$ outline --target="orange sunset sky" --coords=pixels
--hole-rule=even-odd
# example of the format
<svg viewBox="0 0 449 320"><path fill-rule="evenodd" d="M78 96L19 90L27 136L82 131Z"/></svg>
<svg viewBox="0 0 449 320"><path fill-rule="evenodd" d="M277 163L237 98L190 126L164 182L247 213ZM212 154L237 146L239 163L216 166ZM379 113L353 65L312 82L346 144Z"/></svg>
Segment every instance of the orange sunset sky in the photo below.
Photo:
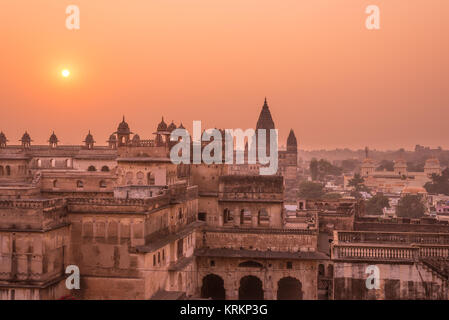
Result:
<svg viewBox="0 0 449 320"><path fill-rule="evenodd" d="M54 129L62 144L80 144L90 128L98 144L104 144L124 115L132 130L144 138L150 138L162 116L168 121L181 122L190 129L194 120L203 120L203 128L254 128L266 95L283 146L290 127L294 129L301 149L329 149L339 147L362 148L366 145L379 149L413 148L417 144L449 148L449 0L128 0L0 0L0 127L12 144L17 144L24 131L28 130L35 144L44 144ZM78 5L81 12L81 29L69 32L65 26L65 8L70 4ZM365 8L371 4L380 6L381 30L372 31L365 29ZM66 67L72 74L64 79L60 73Z"/></svg>

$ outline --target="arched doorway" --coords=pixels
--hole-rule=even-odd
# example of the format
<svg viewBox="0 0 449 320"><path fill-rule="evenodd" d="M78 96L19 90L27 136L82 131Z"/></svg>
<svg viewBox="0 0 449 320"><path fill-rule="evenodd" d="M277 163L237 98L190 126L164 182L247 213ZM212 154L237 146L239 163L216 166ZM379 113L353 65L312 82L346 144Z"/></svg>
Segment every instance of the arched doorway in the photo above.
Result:
<svg viewBox="0 0 449 320"><path fill-rule="evenodd" d="M301 282L297 279L292 277L285 277L281 279L280 279L278 283L277 299L280 300L302 300L302 286Z"/></svg>
<svg viewBox="0 0 449 320"><path fill-rule="evenodd" d="M239 300L262 300L264 299L264 295L262 281L258 278L255 276L246 276L242 278L241 278L240 282L239 293Z"/></svg>
<svg viewBox="0 0 449 320"><path fill-rule="evenodd" d="M210 298L214 300L224 300L225 298L225 294L224 283L223 279L219 276L214 274L209 274L203 278L201 292L201 297L204 298Z"/></svg>

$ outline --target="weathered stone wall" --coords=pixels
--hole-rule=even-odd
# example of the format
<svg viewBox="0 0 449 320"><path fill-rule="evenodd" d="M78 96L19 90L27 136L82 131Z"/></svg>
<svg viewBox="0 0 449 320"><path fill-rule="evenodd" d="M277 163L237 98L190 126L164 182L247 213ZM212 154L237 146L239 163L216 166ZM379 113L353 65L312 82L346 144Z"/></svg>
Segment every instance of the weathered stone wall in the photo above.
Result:
<svg viewBox="0 0 449 320"><path fill-rule="evenodd" d="M14 283L14 287L20 288L28 286L30 290L20 289L17 293L17 299L22 299L19 297L41 298L46 295L51 295L55 293L37 290L47 288L49 284L55 281L59 281L65 274L65 266L68 261L68 255L70 248L69 227L64 227L41 233L43 232L15 232L2 230L0 233L0 287L7 288ZM7 293L4 290L2 294L7 294L11 295L11 292ZM33 287L38 291L31 291Z"/></svg>
<svg viewBox="0 0 449 320"><path fill-rule="evenodd" d="M238 250L242 249L265 251L289 251L293 252L304 251L315 252L317 245L317 233L310 231L297 231L296 233L280 232L272 232L260 230L242 230L241 232L229 230L215 230L207 229L197 232L197 239L198 247L221 248L230 248Z"/></svg>
<svg viewBox="0 0 449 320"><path fill-rule="evenodd" d="M346 262L334 262L334 299L354 299L358 300L373 299L379 300L388 299L447 299L447 282L419 263L399 264L389 264L377 263L374 261L370 263ZM365 271L369 265L374 265L378 267L380 272L380 289L367 289L366 282L368 275Z"/></svg>
<svg viewBox="0 0 449 320"><path fill-rule="evenodd" d="M88 192L92 192L111 193L116 185L117 181L115 176L109 172L56 172L43 172L41 180L42 184L42 192L50 193L73 192L81 193Z"/></svg>
<svg viewBox="0 0 449 320"><path fill-rule="evenodd" d="M198 295L200 294L204 277L210 274L215 274L222 278L224 282L225 294L226 299L239 299L239 292L240 282L243 277L250 275L254 276L262 281L264 294L264 299L276 299L280 279L290 277L299 280L301 283L302 298L308 300L317 299L317 261L270 259L254 259L224 258L213 258L197 257L198 273ZM252 267L239 267L239 264L248 261L253 261L262 265L262 268ZM291 264L291 269L287 267L287 263Z"/></svg>

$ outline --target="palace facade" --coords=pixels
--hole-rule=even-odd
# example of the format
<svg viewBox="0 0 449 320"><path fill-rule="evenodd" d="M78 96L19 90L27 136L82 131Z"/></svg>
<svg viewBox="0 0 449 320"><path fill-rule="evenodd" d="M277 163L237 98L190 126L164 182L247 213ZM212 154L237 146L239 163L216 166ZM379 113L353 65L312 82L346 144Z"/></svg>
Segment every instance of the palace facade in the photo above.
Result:
<svg viewBox="0 0 449 320"><path fill-rule="evenodd" d="M380 227L376 223L360 222L363 205L356 200L308 201L297 203L297 141L293 131L289 133L286 150L279 151L279 169L276 175L262 177L252 165L200 164L173 164L168 156L174 143L168 138L177 125L161 120L152 139L143 139L133 133L124 117L104 146L98 146L92 134L88 133L81 145L73 146L62 145L53 131L46 145L34 145L29 133L25 132L17 145L10 144L5 134L0 132L0 299L62 299L69 296L79 299L281 299L416 298L434 297L447 299L447 276L442 266L449 253L445 226L425 236L427 229L414 228L414 233L404 234L393 228L377 237L370 228ZM370 263L381 264L381 290L374 294L363 286L363 268ZM65 269L72 264L80 269L81 289L67 290ZM275 127L266 99L255 129L271 129ZM289 213L285 206L290 203L298 204L298 210Z"/></svg>

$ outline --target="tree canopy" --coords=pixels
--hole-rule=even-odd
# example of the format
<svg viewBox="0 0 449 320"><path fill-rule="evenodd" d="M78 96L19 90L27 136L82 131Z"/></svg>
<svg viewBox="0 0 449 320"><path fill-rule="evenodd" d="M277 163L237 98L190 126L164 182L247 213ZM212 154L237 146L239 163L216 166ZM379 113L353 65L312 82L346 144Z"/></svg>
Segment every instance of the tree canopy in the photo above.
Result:
<svg viewBox="0 0 449 320"><path fill-rule="evenodd" d="M420 195L406 195L400 199L396 208L396 213L398 217L418 218L424 216L426 208L424 204Z"/></svg>
<svg viewBox="0 0 449 320"><path fill-rule="evenodd" d="M360 193L361 192L369 192L369 188L364 185L364 180L359 173L355 173L357 174L354 174L353 178L348 181L348 186L353 188L353 190L351 193L351 195L358 199L360 199L362 197Z"/></svg>
<svg viewBox="0 0 449 320"><path fill-rule="evenodd" d="M366 201L365 206L366 213L372 215L379 215L383 214L383 209L386 208L390 208L389 199L381 193L377 193L377 194L373 196L373 197Z"/></svg>
<svg viewBox="0 0 449 320"><path fill-rule="evenodd" d="M323 184L307 181L305 181L300 184L299 189L298 196L303 199L318 199L322 198L325 193Z"/></svg>
<svg viewBox="0 0 449 320"><path fill-rule="evenodd" d="M449 168L446 168L442 173L441 175L435 175L437 174L432 175L432 182L429 182L424 185L424 187L428 193L449 195Z"/></svg>
<svg viewBox="0 0 449 320"><path fill-rule="evenodd" d="M318 159L313 158L310 163L310 167L309 165L311 176L313 181L320 180L320 181L324 180L325 177L329 175L336 176L340 176L342 173L342 169L338 167L333 165L328 161L324 159L316 160Z"/></svg>

